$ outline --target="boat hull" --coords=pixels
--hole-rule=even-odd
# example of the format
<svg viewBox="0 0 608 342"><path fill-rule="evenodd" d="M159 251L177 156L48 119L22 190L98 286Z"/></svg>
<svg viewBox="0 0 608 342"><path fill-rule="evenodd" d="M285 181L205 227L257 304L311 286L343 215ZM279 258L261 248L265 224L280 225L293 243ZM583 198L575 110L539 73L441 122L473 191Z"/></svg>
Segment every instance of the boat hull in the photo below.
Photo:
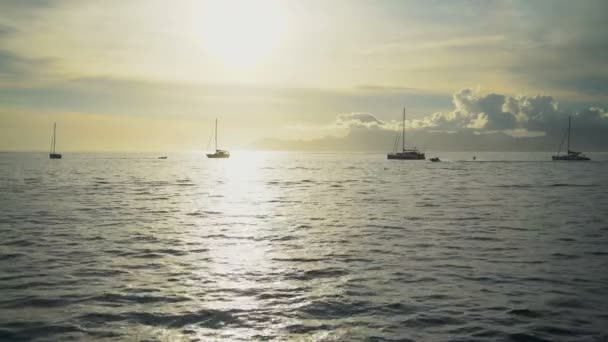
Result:
<svg viewBox="0 0 608 342"><path fill-rule="evenodd" d="M590 159L589 157L578 155L554 155L553 157L552 155L552 160L557 161L589 161Z"/></svg>
<svg viewBox="0 0 608 342"><path fill-rule="evenodd" d="M208 159L209 158L216 159L223 159L228 158L230 157L229 153L228 155L224 154L207 154Z"/></svg>
<svg viewBox="0 0 608 342"><path fill-rule="evenodd" d="M400 152L396 153L392 153L387 155L387 159L392 160L425 160L425 154L420 152Z"/></svg>
<svg viewBox="0 0 608 342"><path fill-rule="evenodd" d="M62 157L62 155L57 153L50 153L49 156L50 159L61 159Z"/></svg>

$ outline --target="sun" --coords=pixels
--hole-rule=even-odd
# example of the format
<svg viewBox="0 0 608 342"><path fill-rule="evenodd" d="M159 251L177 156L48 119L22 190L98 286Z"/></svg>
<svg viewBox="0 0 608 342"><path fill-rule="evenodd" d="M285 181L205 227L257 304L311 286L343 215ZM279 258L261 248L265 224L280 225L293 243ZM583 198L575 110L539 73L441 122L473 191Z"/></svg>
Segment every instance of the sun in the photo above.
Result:
<svg viewBox="0 0 608 342"><path fill-rule="evenodd" d="M205 49L211 57L224 64L231 67L250 66L258 64L271 57L280 44L285 32L286 24L284 2L272 0L253 1L249 0L218 0L206 2L203 8L203 19L201 25L203 44Z"/></svg>

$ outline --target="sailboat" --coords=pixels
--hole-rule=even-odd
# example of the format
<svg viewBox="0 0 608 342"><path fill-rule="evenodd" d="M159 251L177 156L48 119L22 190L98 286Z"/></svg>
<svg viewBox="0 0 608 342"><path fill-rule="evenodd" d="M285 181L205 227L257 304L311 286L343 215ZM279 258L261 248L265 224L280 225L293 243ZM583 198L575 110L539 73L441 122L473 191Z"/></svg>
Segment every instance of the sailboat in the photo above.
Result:
<svg viewBox="0 0 608 342"><path fill-rule="evenodd" d="M570 150L570 145L571 123L571 118L569 115L568 121L568 125L567 146L567 154L563 155L560 155L561 143L557 155L552 155L552 160L578 161L587 161L591 159L586 156L581 152Z"/></svg>
<svg viewBox="0 0 608 342"><path fill-rule="evenodd" d="M49 155L50 159L61 159L62 157L62 155L58 153L56 153L56 123L54 123L53 136L51 146L51 151Z"/></svg>
<svg viewBox="0 0 608 342"><path fill-rule="evenodd" d="M403 110L402 137L402 151L400 152L395 151L395 152L387 154L387 159L408 160L425 160L425 154L417 149L416 148L410 149L405 149L405 107Z"/></svg>
<svg viewBox="0 0 608 342"><path fill-rule="evenodd" d="M230 156L230 152L225 150L218 149L218 143L217 145L218 138L217 129L218 125L218 121L216 117L215 124L215 153L211 153L207 154L208 159L209 158L229 158Z"/></svg>

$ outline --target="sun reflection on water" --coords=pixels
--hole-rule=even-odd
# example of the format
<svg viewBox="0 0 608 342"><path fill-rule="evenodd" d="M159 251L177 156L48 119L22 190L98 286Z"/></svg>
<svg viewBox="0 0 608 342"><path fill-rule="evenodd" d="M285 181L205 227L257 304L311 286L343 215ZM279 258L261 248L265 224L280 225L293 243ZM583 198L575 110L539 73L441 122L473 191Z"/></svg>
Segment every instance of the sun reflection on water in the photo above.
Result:
<svg viewBox="0 0 608 342"><path fill-rule="evenodd" d="M210 159L203 162L211 164L206 173L200 175L200 184L204 184L206 194L195 205L199 207L191 209L208 214L196 226L193 234L201 241L207 241L207 268L201 271L201 276L214 281L208 284L201 285L204 292L209 293L208 300L202 304L207 308L217 310L263 310L263 304L259 301L257 296L267 284L260 278L265 278L270 271L271 264L268 255L270 243L265 237L269 234L267 223L274 209L270 200L276 195L276 190L268 186L266 176L262 171L267 165L272 163L271 154L257 152L236 152L229 159L217 160ZM232 331L232 333L246 338L247 332Z"/></svg>

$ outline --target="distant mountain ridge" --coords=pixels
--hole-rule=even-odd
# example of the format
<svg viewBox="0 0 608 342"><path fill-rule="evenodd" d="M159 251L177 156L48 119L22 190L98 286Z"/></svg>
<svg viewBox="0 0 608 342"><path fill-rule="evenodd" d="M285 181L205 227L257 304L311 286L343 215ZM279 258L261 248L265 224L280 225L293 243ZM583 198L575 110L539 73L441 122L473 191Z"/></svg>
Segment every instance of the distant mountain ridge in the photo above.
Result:
<svg viewBox="0 0 608 342"><path fill-rule="evenodd" d="M407 133L406 144L424 150L459 151L556 151L559 147L562 137L556 134L532 137L514 137L502 132L484 133L478 133L472 130L466 130L452 133L442 132L414 131ZM327 151L334 150L357 151L392 151L396 132L381 130L354 130L344 137L336 137L330 136L322 138L309 140L287 140L267 138L259 140L252 145L255 149L276 150L294 150ZM581 134L573 140L576 149L587 151L608 151L608 137L603 138L598 135L585 135Z"/></svg>

